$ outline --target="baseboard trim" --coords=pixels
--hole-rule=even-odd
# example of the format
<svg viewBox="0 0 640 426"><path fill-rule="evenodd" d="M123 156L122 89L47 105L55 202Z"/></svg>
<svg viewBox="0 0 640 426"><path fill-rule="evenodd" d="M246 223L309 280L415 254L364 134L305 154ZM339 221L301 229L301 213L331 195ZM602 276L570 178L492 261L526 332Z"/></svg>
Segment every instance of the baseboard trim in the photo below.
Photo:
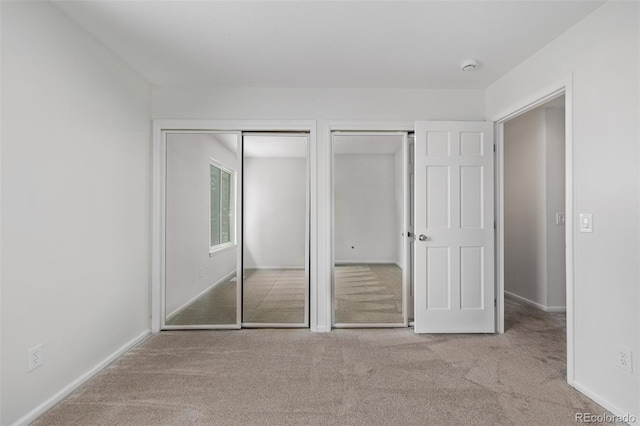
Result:
<svg viewBox="0 0 640 426"><path fill-rule="evenodd" d="M397 265L397 262L392 260L387 261L383 260L356 260L350 261L336 260L335 263L337 265L363 264L390 264Z"/></svg>
<svg viewBox="0 0 640 426"><path fill-rule="evenodd" d="M234 270L209 286L196 295L179 307L177 308L166 317L165 322L168 322L173 317L190 304L203 295L214 288L216 286L236 275L236 271Z"/></svg>
<svg viewBox="0 0 640 426"><path fill-rule="evenodd" d="M509 292L505 290L504 293L509 296L522 302L528 304L541 310L545 312L556 313L566 312L566 306L546 306L530 300L526 298L513 293Z"/></svg>
<svg viewBox="0 0 640 426"><path fill-rule="evenodd" d="M640 425L640 413L633 414L625 412L607 399L603 398L585 386L574 380L573 387L580 392L601 406L615 416L618 416L622 418L631 416L635 418L635 421L626 423L632 425ZM602 413L590 413L595 415L604 414Z"/></svg>
<svg viewBox="0 0 640 426"><path fill-rule="evenodd" d="M79 387L90 379L129 350L143 341L151 334L151 330L149 328L131 340L108 356L94 367L86 372L39 405L34 409L16 421L12 426L20 426L27 425L34 421L39 417L74 391Z"/></svg>

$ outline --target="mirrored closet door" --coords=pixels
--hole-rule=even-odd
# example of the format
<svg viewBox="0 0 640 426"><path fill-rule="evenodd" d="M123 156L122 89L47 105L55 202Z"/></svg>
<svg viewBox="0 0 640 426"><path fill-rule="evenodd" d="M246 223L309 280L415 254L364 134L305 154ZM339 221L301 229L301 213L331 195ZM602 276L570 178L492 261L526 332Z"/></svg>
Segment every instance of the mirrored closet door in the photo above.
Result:
<svg viewBox="0 0 640 426"><path fill-rule="evenodd" d="M309 323L309 231L308 134L243 133L243 268L243 308L242 321L244 327L308 327Z"/></svg>
<svg viewBox="0 0 640 426"><path fill-rule="evenodd" d="M333 272L333 326L338 327L399 327L408 325L408 310L410 265L409 209L408 138L407 132L334 132L332 137L333 163L333 219L334 223L333 242L334 267Z"/></svg>
<svg viewBox="0 0 640 426"><path fill-rule="evenodd" d="M164 328L240 328L241 278L238 274L241 255L238 242L241 237L240 217L241 205L241 133L235 132L166 132L165 137L166 145L164 241L165 257Z"/></svg>

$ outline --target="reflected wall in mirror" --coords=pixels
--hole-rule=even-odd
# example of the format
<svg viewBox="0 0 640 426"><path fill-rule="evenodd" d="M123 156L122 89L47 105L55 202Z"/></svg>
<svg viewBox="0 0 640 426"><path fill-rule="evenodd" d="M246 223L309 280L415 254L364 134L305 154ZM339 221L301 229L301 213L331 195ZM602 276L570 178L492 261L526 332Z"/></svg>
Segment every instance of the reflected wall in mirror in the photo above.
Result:
<svg viewBox="0 0 640 426"><path fill-rule="evenodd" d="M333 136L334 188L334 324L402 324L404 320L403 309L403 291L404 239L402 238L405 213L403 135L359 135L337 134Z"/></svg>
<svg viewBox="0 0 640 426"><path fill-rule="evenodd" d="M307 162L308 140L307 135L257 135L245 134L243 143L244 155L243 178L244 193L243 208L244 237L243 256L244 261L243 300L243 323L259 325L285 325L308 326L308 183Z"/></svg>
<svg viewBox="0 0 640 426"><path fill-rule="evenodd" d="M196 325L219 326L238 325L239 290L237 280L237 241L236 232L238 155L239 133L167 133L166 138L166 195L165 324L169 326L191 326Z"/></svg>

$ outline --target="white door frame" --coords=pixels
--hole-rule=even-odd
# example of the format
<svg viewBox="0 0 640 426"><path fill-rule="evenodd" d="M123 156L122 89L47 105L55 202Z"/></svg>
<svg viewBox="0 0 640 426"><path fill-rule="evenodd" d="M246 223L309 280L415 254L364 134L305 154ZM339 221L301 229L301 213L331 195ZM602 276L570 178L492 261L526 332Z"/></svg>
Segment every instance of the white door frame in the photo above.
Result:
<svg viewBox="0 0 640 426"><path fill-rule="evenodd" d="M332 132L336 131L373 132L391 132L395 131L408 132L414 132L415 121L324 121L319 123L319 134L323 138L320 146L324 147L319 156L322 162L319 172L323 174L318 178L323 187L319 189L319 206L324 206L323 213L325 220L317 230L324 238L324 246L319 248L319 253L324 255L318 260L319 275L318 280L319 287L325 290L322 299L318 301L318 309L322 310L321 314L325 325L317 331L330 331L332 327L333 309L332 303L333 299L332 288L332 274L334 262L333 243L333 233L334 229L333 216L334 207L333 202L333 184L332 169L333 165Z"/></svg>
<svg viewBox="0 0 640 426"><path fill-rule="evenodd" d="M318 331L317 308L319 304L317 270L318 272L317 253L318 219L317 210L317 168L316 121L290 120L286 121L264 120L200 120L178 119L157 119L153 121L152 148L152 210L151 233L151 329L154 334L160 332L162 324L162 298L164 275L164 250L165 232L164 211L166 160L166 145L162 137L163 131L233 131L238 132L283 131L309 132L310 221L309 270L309 292L310 304L309 309L310 327L312 331Z"/></svg>
<svg viewBox="0 0 640 426"><path fill-rule="evenodd" d="M555 82L538 91L533 93L488 119L495 122L496 146L496 219L497 223L496 232L496 277L497 285L496 292L497 302L496 317L497 329L499 333L504 333L504 123L509 120L525 113L561 95L565 94L565 214L566 218L565 233L566 255L566 287L567 383L572 386L574 381L574 246L574 207L575 203L574 184L574 151L573 128L573 75Z"/></svg>

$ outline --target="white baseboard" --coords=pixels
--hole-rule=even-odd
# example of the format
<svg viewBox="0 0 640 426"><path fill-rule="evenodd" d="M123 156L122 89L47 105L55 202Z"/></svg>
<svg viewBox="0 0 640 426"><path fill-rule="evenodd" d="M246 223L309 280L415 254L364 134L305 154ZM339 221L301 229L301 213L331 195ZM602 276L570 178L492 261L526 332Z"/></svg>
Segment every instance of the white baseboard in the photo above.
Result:
<svg viewBox="0 0 640 426"><path fill-rule="evenodd" d="M79 387L90 379L133 347L145 340L151 333L150 328L128 342L124 345L108 356L94 367L86 372L63 388L51 397L46 400L24 416L16 421L12 426L18 426L27 425L31 423L70 394Z"/></svg>
<svg viewBox="0 0 640 426"><path fill-rule="evenodd" d="M335 263L337 265L364 264L397 264L396 261L392 260L336 260Z"/></svg>
<svg viewBox="0 0 640 426"><path fill-rule="evenodd" d="M640 413L631 413L625 412L615 405L606 399L601 397L597 394L574 380L573 387L580 392L598 404L611 413L615 416L619 416L620 418L624 418L624 416L628 416L635 417L635 421L626 423L632 425L640 425ZM590 414L598 415L605 414L603 413L592 413Z"/></svg>
<svg viewBox="0 0 640 426"><path fill-rule="evenodd" d="M180 306L173 311L166 317L165 322L167 322L178 313L187 306L206 293L212 289L216 286L236 275L236 271L234 270L209 286Z"/></svg>
<svg viewBox="0 0 640 426"><path fill-rule="evenodd" d="M546 312L554 312L552 313L566 312L566 306L546 306L530 300L526 298L513 293L509 292L505 290L504 294L509 296L522 302L528 304Z"/></svg>

